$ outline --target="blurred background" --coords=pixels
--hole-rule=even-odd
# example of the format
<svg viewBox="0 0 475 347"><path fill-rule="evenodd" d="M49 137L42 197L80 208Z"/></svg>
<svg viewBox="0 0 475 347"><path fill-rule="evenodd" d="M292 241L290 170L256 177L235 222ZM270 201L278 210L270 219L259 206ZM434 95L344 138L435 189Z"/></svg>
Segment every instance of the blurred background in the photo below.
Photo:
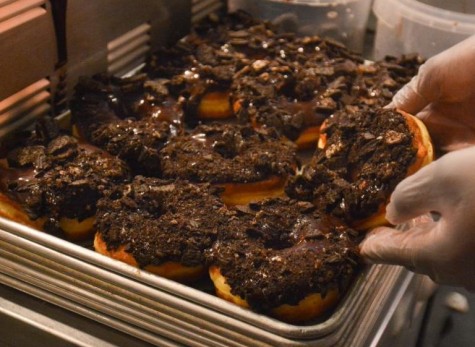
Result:
<svg viewBox="0 0 475 347"><path fill-rule="evenodd" d="M229 10L244 9L257 17L272 21L283 31L290 31L302 35L316 34L326 38L331 38L341 42L356 51L362 53L369 59L380 59L386 55L395 55L417 53L426 58L430 57L475 33L475 1L470 0L299 0L228 0Z"/></svg>

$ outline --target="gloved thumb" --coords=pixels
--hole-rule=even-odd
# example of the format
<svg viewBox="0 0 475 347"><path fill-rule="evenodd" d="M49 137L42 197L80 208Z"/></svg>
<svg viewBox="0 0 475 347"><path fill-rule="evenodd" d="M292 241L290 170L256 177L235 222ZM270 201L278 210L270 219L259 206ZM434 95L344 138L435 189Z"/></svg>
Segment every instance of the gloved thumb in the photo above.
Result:
<svg viewBox="0 0 475 347"><path fill-rule="evenodd" d="M404 266L409 269L422 273L429 274L433 272L428 268L431 264L429 251L433 242L433 231L437 223L432 221L427 221L416 225L408 230L402 231L387 227L380 227L375 229L368 234L365 239L360 245L360 254L369 261L375 263L382 263L400 265Z"/></svg>
<svg viewBox="0 0 475 347"><path fill-rule="evenodd" d="M386 217L389 222L393 224L400 224L418 216L420 216L432 211L440 211L440 198L442 187L438 186L437 176L438 172L438 162L436 161L424 167L414 174L408 177L399 183L392 194L390 202L386 209Z"/></svg>
<svg viewBox="0 0 475 347"><path fill-rule="evenodd" d="M424 215L430 212L435 212L447 218L458 216L455 221L470 220L466 215L472 211L473 201L471 197L475 196L475 180L472 172L475 162L475 146L449 153L419 170L399 183L392 194L390 202L386 209L386 219L393 224L400 224L418 216Z"/></svg>

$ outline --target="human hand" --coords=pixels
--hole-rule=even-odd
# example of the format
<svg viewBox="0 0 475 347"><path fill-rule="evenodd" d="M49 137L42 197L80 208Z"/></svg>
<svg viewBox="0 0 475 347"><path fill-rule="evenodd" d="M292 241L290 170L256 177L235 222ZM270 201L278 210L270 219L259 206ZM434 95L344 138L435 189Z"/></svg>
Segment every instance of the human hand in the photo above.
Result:
<svg viewBox="0 0 475 347"><path fill-rule="evenodd" d="M435 221L428 217L426 221L415 223L408 230L402 231L387 227L375 228L360 245L361 255L372 262L402 265L416 272L428 275L438 283L463 286L470 290L475 290L475 175L473 171L475 167L475 146L449 153L420 170L400 183L392 194L391 201L387 208L386 219L394 224L406 223L413 218L433 213L440 217Z"/></svg>
<svg viewBox="0 0 475 347"><path fill-rule="evenodd" d="M444 151L448 151L461 148L471 144L475 144L475 35L431 58L421 66L417 75L395 95L390 106L398 108L418 116L426 125L436 146Z"/></svg>

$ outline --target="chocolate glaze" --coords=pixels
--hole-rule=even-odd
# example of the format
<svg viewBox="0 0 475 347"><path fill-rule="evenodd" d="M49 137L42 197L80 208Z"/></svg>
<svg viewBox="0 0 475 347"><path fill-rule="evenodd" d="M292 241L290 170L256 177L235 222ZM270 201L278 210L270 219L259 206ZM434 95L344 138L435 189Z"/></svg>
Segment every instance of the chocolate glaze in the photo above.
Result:
<svg viewBox="0 0 475 347"><path fill-rule="evenodd" d="M135 173L142 173L149 176L160 176L160 159L158 153L172 135L168 124L151 119L143 119L139 120L125 119L103 124L92 132L89 137L92 143L110 153L119 157L127 162Z"/></svg>
<svg viewBox="0 0 475 347"><path fill-rule="evenodd" d="M81 220L95 215L97 200L104 195L105 191L114 185L130 179L128 167L119 159L89 145L80 143L73 137L66 135L59 135L43 145L24 146L11 151L8 156L9 167L1 167L1 186L4 193L10 196L22 206L33 220L42 217L46 217L45 230L52 232L60 231L59 220L63 217Z"/></svg>
<svg viewBox="0 0 475 347"><path fill-rule="evenodd" d="M148 265L158 265L168 261L177 262L187 266L204 265L204 250L211 246L222 227L227 224L229 213L217 196L218 190L208 185L194 185L185 181L163 180L137 176L132 183L117 187L105 198L99 200L96 226L107 245L108 250L115 250L121 246L125 246L127 252L131 253L141 267Z"/></svg>
<svg viewBox="0 0 475 347"><path fill-rule="evenodd" d="M199 120L199 116L197 110L203 96L207 93L215 91L227 91L230 87L235 72L243 67L245 63L242 54L237 54L225 46L221 47L217 47L213 44L196 38L189 37L187 41L183 42L179 45L182 55L178 58L179 63L176 62L163 64L164 57L160 57L160 53L166 49L160 50L156 59L152 59L149 63L146 68L147 73L154 78L161 78L165 77L170 79L169 88L170 92L177 98L182 98L185 115L185 121L190 126L195 126Z"/></svg>
<svg viewBox="0 0 475 347"><path fill-rule="evenodd" d="M309 294L320 293L324 296L329 289L343 288L356 272L358 265L357 243L360 238L356 232L339 221L319 212L315 206L307 202L300 202L286 199L273 199L250 205L247 210L241 210L220 233L217 241L207 255L209 263L218 267L229 285L233 294L245 299L253 310L264 313L283 304L295 305Z"/></svg>
<svg viewBox="0 0 475 347"><path fill-rule="evenodd" d="M301 174L291 178L286 189L287 194L294 198L312 201L325 208L326 212L343 219L350 223L372 216L387 202L391 193L397 184L406 177L408 169L415 160L417 151L413 144L413 136L408 127L405 119L400 113L390 109L382 109L375 111L339 112L328 119L328 125L325 131L327 142L324 149L317 149L310 163L306 166Z"/></svg>
<svg viewBox="0 0 475 347"><path fill-rule="evenodd" d="M259 132L248 126L225 124L200 125L190 133L172 138L168 144L160 151L161 172L165 178L173 178L177 177L195 182L230 183L244 183L260 181L274 176L285 177L294 173L298 164L295 151L295 146L287 140L281 138L273 132Z"/></svg>
<svg viewBox="0 0 475 347"><path fill-rule="evenodd" d="M88 77L81 77L75 89L74 99L72 101L72 111L78 113L76 119L80 124L90 122L98 123L96 118L88 119L87 108L100 105L109 109L110 117L122 119L129 118L141 119L148 118L152 118L179 126L181 121L180 108L176 105L176 101L170 97L168 86L169 81L165 79L150 79L144 74L140 74L125 78L119 78L102 74L98 74L90 78Z"/></svg>
<svg viewBox="0 0 475 347"><path fill-rule="evenodd" d="M75 98L72 103L73 120L82 136L95 145L125 160L131 167L134 173L144 174L152 176L159 176L158 152L171 136L175 135L181 131L182 110L179 104L171 99L168 93L167 82L163 80L150 80L144 74L124 79L101 75L97 75L91 78L82 78L76 88Z"/></svg>

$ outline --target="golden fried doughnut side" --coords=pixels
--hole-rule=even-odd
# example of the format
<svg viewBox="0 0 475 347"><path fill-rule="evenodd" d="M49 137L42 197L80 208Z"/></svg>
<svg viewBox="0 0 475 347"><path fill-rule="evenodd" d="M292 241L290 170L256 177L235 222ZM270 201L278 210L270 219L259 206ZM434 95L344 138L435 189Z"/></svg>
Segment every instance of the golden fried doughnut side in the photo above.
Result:
<svg viewBox="0 0 475 347"><path fill-rule="evenodd" d="M40 221L32 221L29 217L21 207L15 202L3 193L0 193L0 216L5 218L19 223L36 229L41 229L41 225Z"/></svg>
<svg viewBox="0 0 475 347"><path fill-rule="evenodd" d="M166 278L182 282L192 282L202 277L206 270L203 266L188 267L176 262L171 262L169 261L159 265L148 265L144 267L144 270ZM99 231L96 233L94 240L94 247L95 251L106 256L133 266L138 268L138 264L133 255L127 252L125 245L120 245L116 250L109 250Z"/></svg>
<svg viewBox="0 0 475 347"><path fill-rule="evenodd" d="M319 293L313 293L308 295L296 305L283 304L273 309L270 313L273 317L285 322L294 324L312 320L321 315L336 305L340 297L338 289L331 289L324 297ZM221 273L220 269L215 266L211 266L209 270L210 277L214 284L217 295L221 298L244 308L249 308L249 305L246 300L237 295L231 294L231 287L227 284L226 279Z"/></svg>
<svg viewBox="0 0 475 347"><path fill-rule="evenodd" d="M229 91L215 91L206 93L202 98L198 106L197 115L199 119L206 120L210 120L225 119L230 118L234 115L232 107L231 107Z"/></svg>
<svg viewBox="0 0 475 347"><path fill-rule="evenodd" d="M256 182L244 183L229 183L218 185L224 188L221 198L225 204L229 206L242 205L266 199L267 198L280 197L285 195L284 189L286 182L286 177L273 176L268 179Z"/></svg>

